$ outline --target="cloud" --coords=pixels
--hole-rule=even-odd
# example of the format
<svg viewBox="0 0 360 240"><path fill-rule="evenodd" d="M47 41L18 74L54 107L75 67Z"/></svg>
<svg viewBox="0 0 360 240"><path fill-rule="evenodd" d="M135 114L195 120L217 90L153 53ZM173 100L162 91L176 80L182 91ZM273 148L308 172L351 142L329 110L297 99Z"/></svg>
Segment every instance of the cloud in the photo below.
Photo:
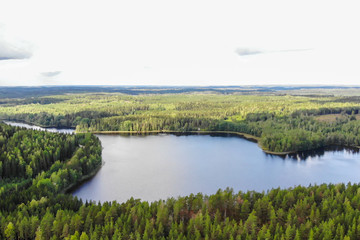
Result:
<svg viewBox="0 0 360 240"><path fill-rule="evenodd" d="M0 38L0 60L6 60L23 59L27 59L31 57L32 55L31 46L28 45L30 44L17 42L18 43L10 43L4 39Z"/></svg>
<svg viewBox="0 0 360 240"><path fill-rule="evenodd" d="M262 51L257 49L245 48L238 48L234 51L239 55L242 56L253 55L265 53Z"/></svg>
<svg viewBox="0 0 360 240"><path fill-rule="evenodd" d="M54 77L62 73L60 72L62 71L53 71L49 72L42 72L41 75L45 77Z"/></svg>
<svg viewBox="0 0 360 240"><path fill-rule="evenodd" d="M313 49L293 49L275 50L263 50L247 48L238 48L234 51L240 56L256 55L259 54L276 53L296 52L305 51L309 51Z"/></svg>

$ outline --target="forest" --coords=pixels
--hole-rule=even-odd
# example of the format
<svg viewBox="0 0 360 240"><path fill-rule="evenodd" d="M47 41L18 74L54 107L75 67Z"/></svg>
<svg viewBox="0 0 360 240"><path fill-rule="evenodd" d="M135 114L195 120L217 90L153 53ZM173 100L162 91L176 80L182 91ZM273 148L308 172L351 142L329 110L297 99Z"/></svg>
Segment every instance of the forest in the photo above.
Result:
<svg viewBox="0 0 360 240"><path fill-rule="evenodd" d="M100 92L105 93L116 93L132 95L155 94L180 94L197 92L204 93L235 94L249 94L270 93L286 91L286 92L290 91L300 95L305 91L308 95L309 92L318 94L325 91L325 94L332 95L341 92L349 93L351 91L357 92L360 87L352 86L354 87L340 86L289 86L261 86L257 85L251 86L150 86L146 85L132 86L114 86L102 85L86 86L82 85L62 86L52 86L28 86L24 87L20 86L13 87L9 86L3 86L0 89L0 98L10 99L23 98L34 98L42 96L53 95L89 93L96 93Z"/></svg>
<svg viewBox="0 0 360 240"><path fill-rule="evenodd" d="M73 240L102 239L265 239L360 239L360 184L326 184L304 187L300 186L288 189L274 189L261 193L252 191L235 193L232 189L218 190L215 194L207 196L200 193L176 198L170 198L149 203L132 198L123 203L113 202L100 203L84 201L63 192L69 185L78 183L83 177L92 173L101 165L101 143L92 133L70 135L31 130L0 124L1 169L0 174L0 239L69 239Z"/></svg>
<svg viewBox="0 0 360 240"><path fill-rule="evenodd" d="M300 90L283 91L274 88L254 89L245 93L246 89L228 88L201 88L197 89L191 88L177 89L181 93L173 93L177 88L164 89L160 88L151 89L133 88L126 90L131 91L124 93L122 88L84 88L76 87L67 93L63 88L53 90L57 95L18 97L17 93L0 101L0 119L22 121L46 127L75 128L77 132L130 132L134 133L147 132L173 132L182 133L186 132L217 131L242 133L252 135L262 149L270 153L281 154L292 152L308 150L333 145L356 147L360 146L359 126L360 97L355 94L353 89L348 90L338 89L343 95L334 95L334 89L328 89L324 92L306 95ZM78 93L82 90L91 92ZM312 89L318 91L322 89Z"/></svg>
<svg viewBox="0 0 360 240"><path fill-rule="evenodd" d="M66 191L66 189L80 182L85 178L95 173L101 166L101 145L99 139L90 133L71 135L53 133L42 131L28 130L9 126L5 124L0 124L0 146L1 150L0 161L0 208L11 210L15 209L16 205L24 201L32 200L35 195L44 196ZM22 191L25 195L19 195L18 191Z"/></svg>

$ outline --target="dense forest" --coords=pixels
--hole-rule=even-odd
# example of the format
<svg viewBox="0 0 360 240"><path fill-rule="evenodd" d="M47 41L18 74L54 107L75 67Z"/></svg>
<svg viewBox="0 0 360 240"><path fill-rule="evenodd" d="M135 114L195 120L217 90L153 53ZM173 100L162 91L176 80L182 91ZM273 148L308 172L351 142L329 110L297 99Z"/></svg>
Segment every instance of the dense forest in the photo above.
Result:
<svg viewBox="0 0 360 240"><path fill-rule="evenodd" d="M64 191L68 188L94 173L101 167L101 145L99 140L93 135L89 133L76 135L52 133L43 131L28 130L9 126L4 124L0 124L0 147L1 151L0 160L0 209L14 209L16 205L26 200L32 200L34 196L46 196ZM22 190L23 196L17 193Z"/></svg>
<svg viewBox="0 0 360 240"><path fill-rule="evenodd" d="M273 189L265 193L251 191L234 193L232 189L219 190L216 194L208 196L200 193L178 198L171 198L150 203L130 198L126 203L109 202L101 203L83 201L62 192L71 184L76 183L101 165L101 146L99 141L92 133L69 135L22 129L0 124L0 145L2 149L0 179L0 239L71 239L76 240L97 239L265 239L360 239L360 184L344 184L297 187L290 189Z"/></svg>
<svg viewBox="0 0 360 240"><path fill-rule="evenodd" d="M120 131L141 132L156 131L161 132L228 131L248 134L259 140L259 144L266 152L281 153L307 150L330 145L340 145L356 147L360 145L359 129L360 125L360 96L332 96L328 94L303 96L274 93L272 89L259 93L261 89L257 89L257 93L220 94L213 91L209 93L205 91L187 92L195 89L188 89L180 94L171 93L170 89L154 88L156 89L146 89L146 93L152 93L164 90L165 94L140 94L132 95L116 92L108 92L69 93L65 94L22 98L3 98L0 103L0 119L23 121L47 127L69 127L76 128L77 132L93 132ZM115 91L116 89L98 88L98 90ZM135 88L137 92L145 89ZM81 89L74 88L75 92ZM223 88L213 88L219 90Z"/></svg>

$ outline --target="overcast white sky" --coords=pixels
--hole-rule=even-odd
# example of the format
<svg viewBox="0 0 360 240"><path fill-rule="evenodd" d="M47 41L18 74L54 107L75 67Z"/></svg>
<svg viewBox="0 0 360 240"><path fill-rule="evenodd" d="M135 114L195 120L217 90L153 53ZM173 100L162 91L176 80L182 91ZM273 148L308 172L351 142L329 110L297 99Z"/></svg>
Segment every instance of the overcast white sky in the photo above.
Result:
<svg viewBox="0 0 360 240"><path fill-rule="evenodd" d="M0 85L68 85L72 84L101 85L242 85L269 84L314 84L337 85L360 85L360 69L359 65L360 43L359 26L360 22L359 1L302 0L298 1L239 1L183 0L179 1L163 0L100 1L64 0L57 1L1 0L0 5Z"/></svg>

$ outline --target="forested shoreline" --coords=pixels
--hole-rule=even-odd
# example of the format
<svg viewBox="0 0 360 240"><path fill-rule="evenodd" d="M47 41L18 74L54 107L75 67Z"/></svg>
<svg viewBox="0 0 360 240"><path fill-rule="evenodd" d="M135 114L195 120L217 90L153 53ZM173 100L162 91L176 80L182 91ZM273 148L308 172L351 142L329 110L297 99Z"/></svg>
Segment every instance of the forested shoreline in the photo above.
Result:
<svg viewBox="0 0 360 240"><path fill-rule="evenodd" d="M360 113L360 102L358 96L342 97L319 96L261 95L241 95L201 94L197 93L187 94L169 94L131 95L108 93L86 93L82 94L72 94L20 99L14 99L4 100L0 107L0 119L21 121L45 127L69 128L76 128L76 132L91 132L95 133L118 132L176 132L180 133L193 132L235 132L252 136L257 139L261 148L266 152L279 154L290 152L304 151L334 145L353 147L360 147Z"/></svg>
<svg viewBox="0 0 360 240"><path fill-rule="evenodd" d="M60 194L63 189L90 173L101 164L101 144L92 133L70 135L23 129L0 124L1 169L0 230L0 239L71 239L75 240L100 239L305 239L358 239L360 235L360 185L343 183L285 189L274 189L261 193L252 191L235 193L232 189L220 190L216 193L208 196L200 193L176 198L171 198L150 203L134 199L130 199L123 203L111 202L99 203L80 200L70 195Z"/></svg>
<svg viewBox="0 0 360 240"><path fill-rule="evenodd" d="M85 134L66 134L52 133L44 131L30 130L17 127L13 127L0 123L0 146L1 150L0 161L0 196L2 200L0 204L1 209L10 209L14 208L16 204L26 200L30 200L34 195L52 195L63 191L69 187L80 182L84 178L89 175L98 170L102 163L101 154L101 144L98 138L89 133ZM14 192L16 193L20 191L25 194L14 194L9 197L8 194Z"/></svg>

